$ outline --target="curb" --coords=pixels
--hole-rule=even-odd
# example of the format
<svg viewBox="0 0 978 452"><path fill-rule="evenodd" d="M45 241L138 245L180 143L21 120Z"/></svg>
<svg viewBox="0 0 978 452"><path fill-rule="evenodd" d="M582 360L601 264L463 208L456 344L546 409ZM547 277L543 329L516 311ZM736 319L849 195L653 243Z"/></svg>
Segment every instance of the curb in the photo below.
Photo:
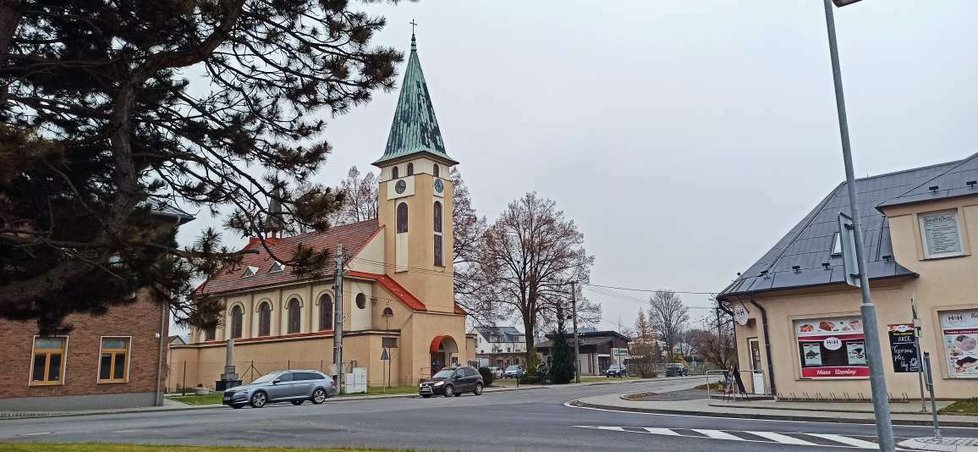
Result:
<svg viewBox="0 0 978 452"><path fill-rule="evenodd" d="M103 411L63 412L0 412L0 421L49 418L124 414L145 413L178 412L186 411L207 410L226 408L224 404L212 404L210 405L190 405L165 408L155 407L137 408ZM329 399L326 404L402 398L421 398L416 394L410 393L408 394L397 394L369 396L353 396ZM490 394L498 392L503 392L542 389L547 389L543 385L517 388L502 388L486 391L485 394Z"/></svg>
<svg viewBox="0 0 978 452"><path fill-rule="evenodd" d="M823 422L861 424L870 424L874 422L872 418L857 419L859 418L852 418L825 417L794 415L780 415L745 413L702 412L681 410L655 409L623 406L591 404L578 399L568 402L572 406L616 411L640 413L730 418L777 420L788 421ZM932 420L893 420L892 425L913 426L932 426ZM955 427L978 428L978 422L962 421L941 421L940 426L945 427ZM962 448L957 450L963 452Z"/></svg>
<svg viewBox="0 0 978 452"><path fill-rule="evenodd" d="M932 438L912 438L899 443L900 447L911 449L934 451L963 452L978 452L978 446L934 443ZM952 441L957 438L945 438L946 442L948 440Z"/></svg>

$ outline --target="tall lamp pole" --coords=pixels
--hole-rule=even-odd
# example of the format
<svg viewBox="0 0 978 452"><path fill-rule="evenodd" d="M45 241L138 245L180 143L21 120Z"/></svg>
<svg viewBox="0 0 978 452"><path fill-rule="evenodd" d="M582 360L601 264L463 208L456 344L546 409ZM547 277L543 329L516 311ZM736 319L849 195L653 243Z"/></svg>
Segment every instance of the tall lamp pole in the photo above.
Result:
<svg viewBox="0 0 978 452"><path fill-rule="evenodd" d="M571 287L573 326L574 349L575 357L574 355L575 367L575 382L580 384L580 356L578 327L578 323L576 307L576 281L570 281Z"/></svg>
<svg viewBox="0 0 978 452"><path fill-rule="evenodd" d="M880 449L884 451L895 451L895 445L885 379L876 309L872 301L867 273L860 215L859 214L843 89L832 5L833 1L839 6L846 6L859 0L823 0L825 13L830 52L846 179L846 183L854 232L855 255L862 298L861 313L864 329L865 342L870 374L870 382Z"/></svg>

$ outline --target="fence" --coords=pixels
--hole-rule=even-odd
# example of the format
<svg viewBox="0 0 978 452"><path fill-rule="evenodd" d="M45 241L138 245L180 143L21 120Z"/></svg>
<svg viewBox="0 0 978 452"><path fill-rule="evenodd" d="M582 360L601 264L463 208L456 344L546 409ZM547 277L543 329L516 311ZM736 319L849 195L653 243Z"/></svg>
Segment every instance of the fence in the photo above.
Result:
<svg viewBox="0 0 978 452"><path fill-rule="evenodd" d="M201 362L191 361L172 362L169 370L166 388L167 392L183 392L187 390L192 390L198 386L211 388L221 377L225 365L225 361ZM248 384L260 377L270 372L285 370L318 370L325 373L330 373L331 362L324 360L294 360L270 361L234 360L235 370L243 384ZM344 371L350 372L356 363L352 361L344 364Z"/></svg>

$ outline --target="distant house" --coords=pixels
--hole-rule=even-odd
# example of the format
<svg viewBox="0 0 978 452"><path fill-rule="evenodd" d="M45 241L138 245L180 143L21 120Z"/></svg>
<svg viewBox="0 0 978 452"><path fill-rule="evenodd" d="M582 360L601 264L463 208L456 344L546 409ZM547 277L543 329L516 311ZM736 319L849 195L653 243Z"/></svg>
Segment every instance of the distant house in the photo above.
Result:
<svg viewBox="0 0 978 452"><path fill-rule="evenodd" d="M580 352L579 356L581 375L601 375L613 364L623 364L628 357L628 345L631 339L626 336L614 331L589 331L583 332L579 331L580 346ZM536 350L545 357L549 355L553 344L552 340L547 340L536 345ZM573 347L573 338L569 334L569 342Z"/></svg>
<svg viewBox="0 0 978 452"><path fill-rule="evenodd" d="M487 326L480 326L473 329L476 339L476 358L488 362L489 366L503 367L514 364L522 365L525 361L526 346L524 334L514 327L510 326L493 327Z"/></svg>

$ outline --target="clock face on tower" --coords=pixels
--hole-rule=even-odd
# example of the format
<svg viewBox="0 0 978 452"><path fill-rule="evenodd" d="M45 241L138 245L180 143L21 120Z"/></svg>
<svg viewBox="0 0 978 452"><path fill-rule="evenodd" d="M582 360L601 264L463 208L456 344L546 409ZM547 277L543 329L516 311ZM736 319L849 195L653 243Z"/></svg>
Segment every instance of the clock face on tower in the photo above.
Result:
<svg viewBox="0 0 978 452"><path fill-rule="evenodd" d="M444 184L442 180L440 179L435 179L434 184L434 186L435 192L440 194L443 193L444 189Z"/></svg>
<svg viewBox="0 0 978 452"><path fill-rule="evenodd" d="M402 179L397 181L394 188L397 194L402 194L406 190L407 186L406 182Z"/></svg>

